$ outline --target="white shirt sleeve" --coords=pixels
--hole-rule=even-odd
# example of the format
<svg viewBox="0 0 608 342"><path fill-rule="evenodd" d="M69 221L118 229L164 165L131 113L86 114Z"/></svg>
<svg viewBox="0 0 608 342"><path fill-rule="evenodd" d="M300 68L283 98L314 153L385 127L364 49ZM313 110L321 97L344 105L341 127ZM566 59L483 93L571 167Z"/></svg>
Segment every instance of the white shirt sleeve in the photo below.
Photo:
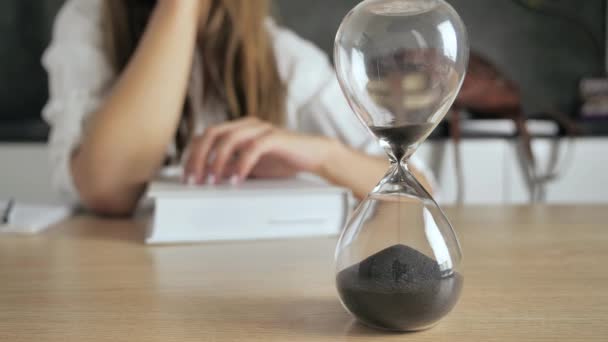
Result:
<svg viewBox="0 0 608 342"><path fill-rule="evenodd" d="M354 148L372 155L385 156L385 153L371 133L352 111L341 89L334 69L325 53L313 44L305 40L288 30L271 24L270 31L273 35L279 68L279 72L288 86L288 118L287 123L289 128L302 132L327 136L335 138ZM421 159L413 154L409 163L425 175L435 190L439 189L431 171Z"/></svg>
<svg viewBox="0 0 608 342"><path fill-rule="evenodd" d="M102 0L68 0L59 13L55 22L51 44L44 53L42 62L48 74L49 80L49 99L43 111L43 116L51 127L49 145L53 184L66 200L73 204L78 203L78 195L73 183L69 165L72 153L79 145L84 124L88 116L97 109L115 78L115 74L105 52L102 25Z"/></svg>

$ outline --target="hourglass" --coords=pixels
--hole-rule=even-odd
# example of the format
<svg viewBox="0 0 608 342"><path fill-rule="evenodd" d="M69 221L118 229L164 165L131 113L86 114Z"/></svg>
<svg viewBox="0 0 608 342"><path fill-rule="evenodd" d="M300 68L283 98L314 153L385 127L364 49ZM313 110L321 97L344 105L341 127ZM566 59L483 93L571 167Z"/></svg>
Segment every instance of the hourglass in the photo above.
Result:
<svg viewBox="0 0 608 342"><path fill-rule="evenodd" d="M336 283L342 304L358 320L373 327L399 331L412 331L430 328L451 311L459 298L463 282L461 248L450 223L433 198L408 170L408 159L445 116L454 101L463 81L468 60L468 45L465 27L455 10L443 0L365 0L354 8L345 18L337 34L335 45L335 63L340 84L353 110L387 152L391 165L387 174L354 212L341 235L336 252Z"/></svg>

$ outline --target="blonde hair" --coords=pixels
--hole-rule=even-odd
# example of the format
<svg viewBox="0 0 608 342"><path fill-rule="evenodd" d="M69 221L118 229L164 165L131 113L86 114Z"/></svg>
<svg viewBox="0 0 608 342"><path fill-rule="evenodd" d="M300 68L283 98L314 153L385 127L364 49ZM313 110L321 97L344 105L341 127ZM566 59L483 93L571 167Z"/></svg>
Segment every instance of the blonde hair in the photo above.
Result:
<svg viewBox="0 0 608 342"><path fill-rule="evenodd" d="M230 120L253 115L262 120L279 125L284 123L286 88L280 78L270 37L267 31L265 22L270 12L270 0L213 0L208 20L204 23L198 41L198 52L204 62L201 89L196 89L205 100L218 100L227 107ZM106 48L117 71L122 71L133 54L142 35L155 4L154 0L106 0L105 18L106 30ZM184 110L184 122L191 122L192 113Z"/></svg>

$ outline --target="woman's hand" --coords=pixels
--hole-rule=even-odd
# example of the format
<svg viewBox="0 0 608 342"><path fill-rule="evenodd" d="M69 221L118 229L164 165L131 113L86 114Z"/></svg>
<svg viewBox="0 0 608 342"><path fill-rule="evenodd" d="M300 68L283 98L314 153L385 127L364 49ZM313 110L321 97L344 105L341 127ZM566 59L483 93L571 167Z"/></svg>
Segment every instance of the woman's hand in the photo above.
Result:
<svg viewBox="0 0 608 342"><path fill-rule="evenodd" d="M208 128L203 134L193 139L190 146L184 172L187 183L201 184L205 182L217 183L226 178L230 178L231 183L238 183L251 176L258 177L287 177L301 171L319 173L323 165L329 158L332 148L339 143L324 137L302 135L279 128L255 118L247 118L230 122Z"/></svg>

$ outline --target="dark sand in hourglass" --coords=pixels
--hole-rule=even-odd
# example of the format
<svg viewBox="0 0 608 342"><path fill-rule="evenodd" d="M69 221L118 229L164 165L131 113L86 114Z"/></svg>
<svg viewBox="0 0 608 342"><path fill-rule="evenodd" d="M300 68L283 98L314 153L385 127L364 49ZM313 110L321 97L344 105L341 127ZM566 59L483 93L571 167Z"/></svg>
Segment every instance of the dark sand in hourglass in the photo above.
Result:
<svg viewBox="0 0 608 342"><path fill-rule="evenodd" d="M451 311L460 296L463 280L462 276L456 272L447 275L442 273L437 262L418 251L405 245L395 245L379 252L337 274L337 286L341 299L350 312L361 321L369 325L390 330L405 331L420 330L431 326Z"/></svg>
<svg viewBox="0 0 608 342"><path fill-rule="evenodd" d="M409 146L416 143L428 134L435 124L431 123L423 123L421 124L410 124L392 127L386 127L374 126L370 127L373 133L379 138L397 146Z"/></svg>

